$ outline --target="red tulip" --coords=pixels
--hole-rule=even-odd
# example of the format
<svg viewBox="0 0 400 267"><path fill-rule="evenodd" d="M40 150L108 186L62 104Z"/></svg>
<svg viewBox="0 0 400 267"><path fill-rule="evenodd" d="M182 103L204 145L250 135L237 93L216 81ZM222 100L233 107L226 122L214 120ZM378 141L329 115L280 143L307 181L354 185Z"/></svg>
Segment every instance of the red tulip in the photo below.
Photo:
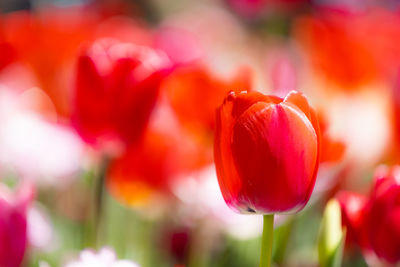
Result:
<svg viewBox="0 0 400 267"><path fill-rule="evenodd" d="M242 212L272 213L285 212L296 212L302 209L307 203L313 190L319 165L320 147L319 127L314 110L309 105L305 96L300 93L293 91L283 99L273 96L268 96L255 92L248 93L244 92L238 93L231 92L217 111L217 122L214 151L216 168L220 187L225 201L232 209Z"/></svg>
<svg viewBox="0 0 400 267"><path fill-rule="evenodd" d="M336 197L341 207L342 219L342 224L346 229L346 243L350 245L359 245L361 248L366 249L370 246L365 231L364 222L366 217L367 211L367 207L368 197L356 193L350 192L340 192Z"/></svg>
<svg viewBox="0 0 400 267"><path fill-rule="evenodd" d="M73 117L73 122L76 128L83 138L90 143L97 144L102 141L117 140L127 144L134 143L141 136L157 98L161 81L166 74L167 60L156 51L150 48L127 43L123 43L107 39L103 39L96 42L85 51L78 59Z"/></svg>
<svg viewBox="0 0 400 267"><path fill-rule="evenodd" d="M20 266L24 256L27 244L27 227L26 212L32 197L32 189L27 187L19 191L16 196L10 195L6 188L1 188L0 195L0 266L5 267L16 267Z"/></svg>
<svg viewBox="0 0 400 267"><path fill-rule="evenodd" d="M375 184L370 195L366 197L353 193L346 192L338 195L338 199L341 205L343 222L347 229L348 241L354 242L360 246L367 255L372 252L376 254L381 260L391 264L395 264L400 262L400 178L400 167L396 166L391 168L382 167L378 169L375 175Z"/></svg>
<svg viewBox="0 0 400 267"><path fill-rule="evenodd" d="M366 223L370 244L372 249L378 257L389 263L395 264L400 262L400 180L400 167L397 166L390 169L386 169L376 175L376 182L372 193L370 197L368 217Z"/></svg>

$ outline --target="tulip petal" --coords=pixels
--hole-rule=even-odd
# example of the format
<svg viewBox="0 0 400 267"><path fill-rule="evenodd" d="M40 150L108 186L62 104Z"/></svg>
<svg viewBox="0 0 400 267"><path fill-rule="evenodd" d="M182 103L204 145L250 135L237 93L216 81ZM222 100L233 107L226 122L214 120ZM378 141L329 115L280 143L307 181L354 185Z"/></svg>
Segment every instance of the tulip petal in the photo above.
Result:
<svg viewBox="0 0 400 267"><path fill-rule="evenodd" d="M321 133L320 129L317 115L314 109L310 106L308 101L305 95L299 92L295 91L291 91L285 98L283 102L292 104L302 111L307 117L313 126L318 140L318 156L317 161L320 162L321 152ZM318 171L318 168L319 164L317 164L314 172L314 176L316 176Z"/></svg>
<svg viewBox="0 0 400 267"><path fill-rule="evenodd" d="M226 101L230 101L234 99L234 105L232 111L232 117L237 118L251 106L257 102L272 103L278 104L278 103L282 102L282 99L278 97L274 96L270 96L264 95L258 92L248 92L250 93L245 92L239 93L237 94L231 91L226 100Z"/></svg>
<svg viewBox="0 0 400 267"><path fill-rule="evenodd" d="M286 104L275 104L260 102L253 105L239 117L233 128L232 141L231 146L233 159L241 180L242 185L239 202L249 205L248 209L263 213L297 211L304 207L310 197L315 181L314 173L317 165L318 149L317 137L313 127L304 115Z"/></svg>

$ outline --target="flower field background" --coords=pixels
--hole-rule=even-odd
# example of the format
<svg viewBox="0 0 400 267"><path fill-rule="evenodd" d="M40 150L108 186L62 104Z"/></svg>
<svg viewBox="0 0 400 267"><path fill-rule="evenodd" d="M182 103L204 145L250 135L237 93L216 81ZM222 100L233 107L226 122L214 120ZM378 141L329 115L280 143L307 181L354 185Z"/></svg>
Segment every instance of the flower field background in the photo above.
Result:
<svg viewBox="0 0 400 267"><path fill-rule="evenodd" d="M388 0L350 1L328 0L1 0L0 9L0 267L158 267L353 266L397 266L400 262L400 104L400 2Z"/></svg>

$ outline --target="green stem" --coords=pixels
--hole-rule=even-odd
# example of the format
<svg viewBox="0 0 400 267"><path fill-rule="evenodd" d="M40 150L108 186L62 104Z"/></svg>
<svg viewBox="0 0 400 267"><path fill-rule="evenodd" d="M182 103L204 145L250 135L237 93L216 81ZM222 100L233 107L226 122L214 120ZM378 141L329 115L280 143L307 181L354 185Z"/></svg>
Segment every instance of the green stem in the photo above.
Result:
<svg viewBox="0 0 400 267"><path fill-rule="evenodd" d="M273 234L274 214L270 214L268 215L264 215L263 218L263 230L262 237L261 252L260 267L270 267L271 265L272 254Z"/></svg>
<svg viewBox="0 0 400 267"><path fill-rule="evenodd" d="M93 230L94 237L93 238L93 245L95 248L99 248L100 242L101 229L102 225L101 226L102 221L104 200L105 182L106 175L109 163L109 159L105 156L102 160L99 172L97 177L95 179L94 206Z"/></svg>

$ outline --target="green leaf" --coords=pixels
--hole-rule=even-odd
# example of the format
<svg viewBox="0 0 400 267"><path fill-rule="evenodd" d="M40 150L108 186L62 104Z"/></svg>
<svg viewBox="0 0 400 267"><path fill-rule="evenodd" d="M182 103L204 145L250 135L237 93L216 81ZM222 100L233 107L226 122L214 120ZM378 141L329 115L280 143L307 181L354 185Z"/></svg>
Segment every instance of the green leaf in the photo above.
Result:
<svg viewBox="0 0 400 267"><path fill-rule="evenodd" d="M344 244L345 240L345 231L343 231L341 224L341 212L339 203L335 200L330 200L326 206L323 216L318 240L318 250L319 262L321 267L340 267L342 262Z"/></svg>

